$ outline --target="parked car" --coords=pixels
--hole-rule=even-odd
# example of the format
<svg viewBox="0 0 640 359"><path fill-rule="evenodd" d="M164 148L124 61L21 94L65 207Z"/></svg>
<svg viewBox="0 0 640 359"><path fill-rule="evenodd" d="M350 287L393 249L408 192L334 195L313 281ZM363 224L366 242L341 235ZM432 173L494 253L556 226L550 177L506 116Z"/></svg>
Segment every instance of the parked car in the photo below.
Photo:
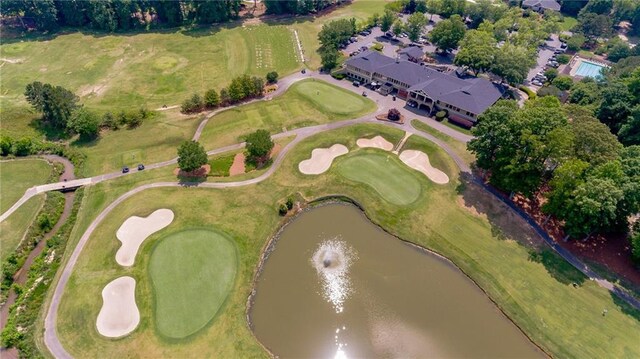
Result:
<svg viewBox="0 0 640 359"><path fill-rule="evenodd" d="M138 164L137 168L139 172L140 171L141 171L145 169L145 166L142 164Z"/></svg>
<svg viewBox="0 0 640 359"><path fill-rule="evenodd" d="M564 53L567 50L563 49L556 49L555 51L554 49L554 54L556 55Z"/></svg>
<svg viewBox="0 0 640 359"><path fill-rule="evenodd" d="M417 106L417 102L413 101L414 100L411 100L407 101L407 106L411 107L412 108L418 107Z"/></svg>
<svg viewBox="0 0 640 359"><path fill-rule="evenodd" d="M129 166L123 166L122 169L122 173L128 173L130 171L128 167Z"/></svg>
<svg viewBox="0 0 640 359"><path fill-rule="evenodd" d="M359 81L355 80L357 81L353 81L353 86L358 87L361 85Z"/></svg>
<svg viewBox="0 0 640 359"><path fill-rule="evenodd" d="M536 80L532 81L532 84L536 86L540 86L544 85L540 82L541 81Z"/></svg>

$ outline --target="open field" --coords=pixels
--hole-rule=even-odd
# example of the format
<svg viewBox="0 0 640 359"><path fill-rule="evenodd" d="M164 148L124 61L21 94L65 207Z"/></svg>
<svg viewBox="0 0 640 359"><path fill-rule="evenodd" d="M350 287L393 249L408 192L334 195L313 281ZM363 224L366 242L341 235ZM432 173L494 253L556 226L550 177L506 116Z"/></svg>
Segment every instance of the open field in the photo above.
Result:
<svg viewBox="0 0 640 359"><path fill-rule="evenodd" d="M3 64L2 107L26 106L23 94L26 84L36 80L62 86L74 91L89 107L107 110L138 107L144 105L150 108L178 104L194 92L203 92L210 88L220 89L228 84L233 77L243 74L262 76L275 69L282 75L292 72L301 66L296 56L292 31L284 26L216 27L186 31L178 29L152 33L120 34L114 35L79 33L62 34L45 41L8 42L0 46L3 57L14 61Z"/></svg>
<svg viewBox="0 0 640 359"><path fill-rule="evenodd" d="M31 198L19 208L10 216L0 224L0 261L4 261L18 246L25 234L28 228L35 219L43 205L45 200L45 194L41 194Z"/></svg>
<svg viewBox="0 0 640 359"><path fill-rule="evenodd" d="M236 250L232 241L219 233L203 229L188 229L170 235L160 240L153 250L149 264L149 271L155 296L155 321L159 334L174 339L182 339L196 333L209 323L222 306L233 286L237 268Z"/></svg>
<svg viewBox="0 0 640 359"><path fill-rule="evenodd" d="M296 128L326 123L333 121L359 117L375 110L375 102L351 92L321 81L303 80L292 85L285 94L270 101L262 101L221 112L210 119L201 136L200 141L207 150L244 141L243 137L258 129L266 129L273 134Z"/></svg>
<svg viewBox="0 0 640 359"><path fill-rule="evenodd" d="M51 165L45 160L41 159L18 159L20 160L4 161L0 161L0 213L4 212L13 205L16 201L22 197L26 189L36 185L45 184L51 175L52 169Z"/></svg>
<svg viewBox="0 0 640 359"><path fill-rule="evenodd" d="M473 185L461 183L452 161L432 143L412 136L404 148L427 152L434 166L445 171L452 181L447 185L435 185L425 178L417 177L422 189L418 200L406 206L396 206L384 201L368 185L344 179L335 168L320 176L304 176L297 171L298 162L308 157L312 149L341 142L351 150L342 160L368 153L354 145L358 138L380 135L395 143L402 137L402 132L378 125L359 125L313 136L296 146L273 177L257 185L221 190L190 188L168 188L147 190L123 202L98 227L80 257L62 300L58 321L58 332L65 347L72 355L84 357L106 356L241 357L266 357L245 322L246 299L252 289L252 278L263 246L278 226L277 203L296 192L308 199L333 194L347 195L362 204L371 220L399 237L432 249L448 257L466 273L540 346L557 357L640 357L636 334L640 331L640 313L630 309L568 265L552 252L522 243L535 242L532 230L518 218ZM159 338L154 331L152 289L146 274L151 250L159 238L154 235L144 243L139 254L140 262L128 273L138 281L137 295L142 319L139 327L127 340L111 341L100 338L93 326L100 304L95 293L120 271L112 259L117 247L113 234L119 224L130 215L144 215L159 207L173 208L177 216L171 231L197 227L214 227L232 237L238 250L238 272L233 291L215 321L185 342L169 344ZM75 244L94 216L118 196L134 187L134 176L96 185L88 191L71 244ZM165 175L150 171L137 177L138 184L163 179ZM601 313L604 307L609 311L604 318Z"/></svg>
<svg viewBox="0 0 640 359"><path fill-rule="evenodd" d="M369 150L364 154L349 156L336 164L338 173L348 179L356 182L360 182L368 185L374 190L383 198L389 202L398 205L406 205L412 203L419 197L421 191L421 187L416 175L402 163L398 160L397 155L384 153L374 150Z"/></svg>

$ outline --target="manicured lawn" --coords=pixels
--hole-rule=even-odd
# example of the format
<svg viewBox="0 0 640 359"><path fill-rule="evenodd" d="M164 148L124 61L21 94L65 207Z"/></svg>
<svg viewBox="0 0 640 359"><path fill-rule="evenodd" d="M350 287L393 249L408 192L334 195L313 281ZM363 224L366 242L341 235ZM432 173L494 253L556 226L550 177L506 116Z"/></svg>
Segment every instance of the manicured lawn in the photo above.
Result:
<svg viewBox="0 0 640 359"><path fill-rule="evenodd" d="M577 18L565 15L563 15L563 21L559 23L560 29L560 31L570 31L578 22Z"/></svg>
<svg viewBox="0 0 640 359"><path fill-rule="evenodd" d="M297 128L352 118L356 118L375 110L374 102L361 96L319 80L303 80L292 85L286 93L270 101L261 101L220 113L210 119L201 136L200 141L207 150L244 141L243 137L258 129L266 129L273 134Z"/></svg>
<svg viewBox="0 0 640 359"><path fill-rule="evenodd" d="M456 140L447 135L440 132L434 129L428 125L418 120L412 120L411 125L415 128L430 134L439 139L447 143L467 164L471 164L475 161L475 157L472 153L468 151L466 147L466 143Z"/></svg>
<svg viewBox="0 0 640 359"><path fill-rule="evenodd" d="M40 159L18 159L20 160L6 161L0 161L0 213L4 212L12 206L18 199L22 197L26 189L36 185L45 184L51 175L52 168L47 161Z"/></svg>
<svg viewBox="0 0 640 359"><path fill-rule="evenodd" d="M229 176L229 172L230 168L233 163L235 156L235 154L220 156L209 161L210 169L209 176L222 177Z"/></svg>
<svg viewBox="0 0 640 359"><path fill-rule="evenodd" d="M24 236L28 228L35 219L38 212L43 206L45 198L45 194L40 194L40 195L33 197L26 202L4 221L0 223L0 261L4 261L16 248Z"/></svg>
<svg viewBox="0 0 640 359"><path fill-rule="evenodd" d="M203 92L209 88L220 88L227 85L232 77L244 74L263 76L269 71L276 70L282 75L292 72L301 66L296 56L292 31L284 26L260 26L237 27L228 28L215 27L190 31L174 30L161 32L114 35L74 33L57 36L49 41L31 41L7 43L0 46L3 57L17 62L3 64L3 92L2 105L26 105L23 95L25 85L36 80L63 86L75 92L89 106L106 110L121 108L136 108L142 105L152 108L179 103L194 92Z"/></svg>
<svg viewBox="0 0 640 359"><path fill-rule="evenodd" d="M363 154L354 154L337 163L337 169L338 173L348 179L367 184L379 194L382 198L391 203L399 205L406 205L412 203L419 197L421 189L420 184L415 175L402 163L398 160L396 155L387 153L381 153L374 150L370 150Z"/></svg>
<svg viewBox="0 0 640 359"><path fill-rule="evenodd" d="M152 251L149 267L150 276L155 296L155 323L160 334L173 339L185 338L197 332L210 322L223 304L233 286L237 265L236 251L232 242L224 236L212 231L200 229L188 229L170 235L160 240Z"/></svg>

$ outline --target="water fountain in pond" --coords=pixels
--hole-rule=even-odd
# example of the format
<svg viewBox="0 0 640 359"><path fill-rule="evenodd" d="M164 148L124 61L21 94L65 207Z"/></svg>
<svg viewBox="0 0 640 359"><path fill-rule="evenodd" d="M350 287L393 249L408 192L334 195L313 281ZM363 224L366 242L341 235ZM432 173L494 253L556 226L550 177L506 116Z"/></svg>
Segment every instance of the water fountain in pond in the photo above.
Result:
<svg viewBox="0 0 640 359"><path fill-rule="evenodd" d="M334 239L321 242L311 259L312 264L320 277L322 288L322 293L326 300L332 304L337 313L341 313L344 309L343 304L351 292L351 285L349 277L349 268L352 262L355 258L355 251L344 242Z"/></svg>

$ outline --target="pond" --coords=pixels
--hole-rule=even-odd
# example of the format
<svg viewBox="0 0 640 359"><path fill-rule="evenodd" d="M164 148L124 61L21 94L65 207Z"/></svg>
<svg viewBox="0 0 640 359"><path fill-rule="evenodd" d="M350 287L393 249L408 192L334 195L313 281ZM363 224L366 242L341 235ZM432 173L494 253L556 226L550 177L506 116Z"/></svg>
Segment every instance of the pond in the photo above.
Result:
<svg viewBox="0 0 640 359"><path fill-rule="evenodd" d="M370 222L362 212L353 206L341 204L329 204L306 211L283 229L257 280L255 297L249 314L252 328L257 337L274 355L284 358L445 357L539 358L545 356L487 297L475 284L448 260L408 244L388 234Z"/></svg>

